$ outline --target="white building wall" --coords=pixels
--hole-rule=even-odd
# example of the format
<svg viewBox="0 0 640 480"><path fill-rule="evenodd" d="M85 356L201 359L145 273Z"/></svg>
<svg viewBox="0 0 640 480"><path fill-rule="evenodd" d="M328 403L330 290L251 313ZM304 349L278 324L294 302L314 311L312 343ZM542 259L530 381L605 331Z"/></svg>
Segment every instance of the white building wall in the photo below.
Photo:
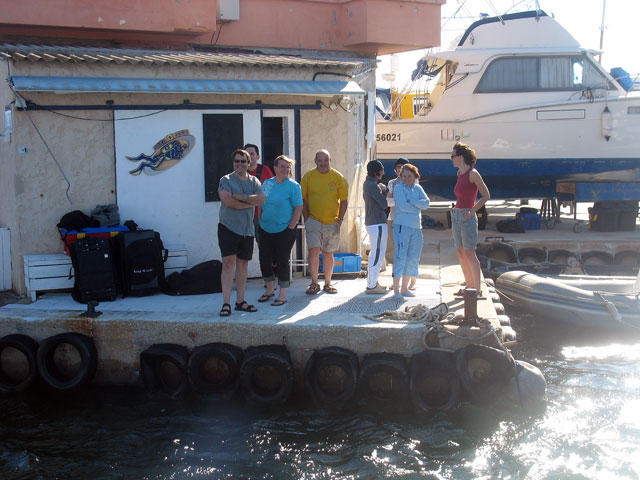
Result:
<svg viewBox="0 0 640 480"><path fill-rule="evenodd" d="M193 265L205 259L218 258L217 241L212 229L217 222L217 209L202 200L193 214L186 214L181 204L183 195L205 195L202 179L199 187L180 192L172 181L174 173L145 178L136 184L130 179L116 179L121 156L148 152L160 138L150 133L152 124L167 134L184 128L186 122L193 133L202 128L201 116L204 110L173 110L164 114L147 117L145 126L120 130L119 122L112 121L124 112L77 110L58 112L38 111L20 112L13 109L13 132L10 143L0 142L0 157L2 172L0 176L0 226L11 228L12 289L24 294L23 254L58 253L63 249L55 226L63 214L76 209L87 213L98 204L119 202L122 221L132 218L142 227L159 230L166 243L194 244L189 251L189 264ZM326 148L332 153L334 167L346 176L350 185L350 205L362 204L361 189L363 167L355 164L356 153L365 144L363 126L358 124L355 115L340 108L331 109L327 106L340 98L300 96L149 94L74 94L30 93L24 97L39 105L104 105L109 99L118 105L163 104L180 104L185 99L202 104L253 104L259 100L266 104L291 105L313 105L318 99L326 105L319 110L301 110L300 152L294 152L303 173L314 167L313 158L317 149ZM94 76L114 76L172 78L221 78L311 80L314 72L310 69L171 67L120 65L11 62L11 75ZM202 142L196 142L196 149L182 162L171 169L181 179L177 184L201 174L203 167ZM155 204L135 201L142 196L134 192L141 187L171 193ZM348 224L343 230L341 251L358 251L353 226ZM5 83L0 88L0 98L8 104L14 97ZM365 90L373 85L374 77L370 73L365 79L359 79ZM289 143L294 143L292 115L291 117ZM245 138L254 140L256 131L245 132ZM27 148L26 155L17 155L19 145ZM187 235L197 236L196 240L183 241ZM346 222L353 222L351 210ZM274 114L272 110L265 110L265 115ZM259 110L252 110L252 115L259 115Z"/></svg>

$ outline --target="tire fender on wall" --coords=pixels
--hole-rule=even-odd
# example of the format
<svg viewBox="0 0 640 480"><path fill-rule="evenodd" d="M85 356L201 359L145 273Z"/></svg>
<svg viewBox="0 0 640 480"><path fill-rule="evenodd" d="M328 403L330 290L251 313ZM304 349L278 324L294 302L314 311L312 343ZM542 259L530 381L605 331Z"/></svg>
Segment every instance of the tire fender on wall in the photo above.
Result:
<svg viewBox="0 0 640 480"><path fill-rule="evenodd" d="M487 403L496 399L509 381L515 374L514 365L504 351L483 345L470 344L456 351L456 367L462 386L472 399L480 403Z"/></svg>
<svg viewBox="0 0 640 480"><path fill-rule="evenodd" d="M190 354L188 362L188 380L192 391L201 396L207 396L219 399L230 399L236 391L239 384L239 372L243 354L241 348L225 343L210 343L195 348Z"/></svg>
<svg viewBox="0 0 640 480"><path fill-rule="evenodd" d="M34 383L38 376L37 361L37 357L38 343L30 337L22 334L13 334L0 338L0 392L22 392L28 389ZM2 361L2 354L5 348L12 348L20 352L24 357L27 363L27 372L26 376L19 378L9 372Z"/></svg>
<svg viewBox="0 0 640 480"><path fill-rule="evenodd" d="M461 388L459 380L455 367L455 356L452 352L434 351L426 351L412 356L410 363L410 392L412 401L416 407L425 412L436 410L446 410L459 405Z"/></svg>
<svg viewBox="0 0 640 480"><path fill-rule="evenodd" d="M359 394L366 401L397 404L403 402L407 399L409 390L409 378L407 364L405 357L399 354L389 353L374 353L365 355L360 370L358 385Z"/></svg>
<svg viewBox="0 0 640 480"><path fill-rule="evenodd" d="M140 354L140 371L148 394L152 395L159 392L167 395L173 399L182 398L187 392L189 383L188 382L187 367L189 355L187 347L170 343L163 343L152 345Z"/></svg>
<svg viewBox="0 0 640 480"><path fill-rule="evenodd" d="M96 348L92 339L85 335L78 333L71 332L60 334L47 338L40 344L37 354L37 364L40 375L45 382L52 387L58 390L70 390L91 381L95 375L98 364L98 357ZM80 360L80 368L71 376L69 376L59 368L55 360L55 356L57 349L65 344L69 345L76 350Z"/></svg>
<svg viewBox="0 0 640 480"><path fill-rule="evenodd" d="M314 352L305 365L304 378L306 390L315 404L320 407L331 409L339 409L345 406L353 397L356 391L358 376L358 358L352 351L339 347L326 347Z"/></svg>
<svg viewBox="0 0 640 480"><path fill-rule="evenodd" d="M246 400L257 405L276 405L285 403L289 400L293 392L295 375L289 352L284 345L264 345L255 347L250 347L245 351L244 358L240 367L240 387Z"/></svg>

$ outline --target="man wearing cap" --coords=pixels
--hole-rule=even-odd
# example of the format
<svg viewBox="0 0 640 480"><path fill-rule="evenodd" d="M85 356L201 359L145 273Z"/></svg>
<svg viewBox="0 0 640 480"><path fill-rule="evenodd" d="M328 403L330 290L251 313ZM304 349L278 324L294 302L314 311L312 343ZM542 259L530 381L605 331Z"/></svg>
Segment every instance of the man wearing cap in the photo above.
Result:
<svg viewBox="0 0 640 480"><path fill-rule="evenodd" d="M317 152L314 159L316 168L306 173L302 178L300 184L302 191L305 226L309 268L312 280L310 285L305 292L310 295L318 294L321 290L318 282L319 268L319 255L322 250L325 283L322 290L331 294L337 293L337 289L331 284L334 262L333 253L338 250L340 238L340 228L343 222L348 203L348 183L342 174L331 167L331 156L327 150L323 149Z"/></svg>
<svg viewBox="0 0 640 480"><path fill-rule="evenodd" d="M387 216L386 212L387 204L386 193L387 189L385 185L379 182L384 174L384 168L381 162L376 159L367 164L367 176L363 186L363 194L365 205L365 224L370 242L370 249L368 259L368 268L367 285L365 293L370 294L383 294L387 293L387 287L379 284L377 280L384 257L387 243Z"/></svg>

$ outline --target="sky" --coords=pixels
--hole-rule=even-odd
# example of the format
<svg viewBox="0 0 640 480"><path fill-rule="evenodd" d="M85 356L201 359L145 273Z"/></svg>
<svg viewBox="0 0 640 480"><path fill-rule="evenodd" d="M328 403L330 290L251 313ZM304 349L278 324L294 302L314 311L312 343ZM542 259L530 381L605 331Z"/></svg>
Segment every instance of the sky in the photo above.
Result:
<svg viewBox="0 0 640 480"><path fill-rule="evenodd" d="M614 67L621 67L631 74L640 74L640 39L637 34L637 23L640 16L640 0L605 0L605 8L602 64L608 70ZM539 0L540 9L553 16L585 48L599 50L603 8L603 0ZM447 0L447 4L442 6L442 29L440 50L448 50L450 43L478 18L480 13L488 13L490 17L496 16L496 11L501 14L535 9L536 2L528 0ZM399 54L399 70L395 84L396 88L400 89L407 84L417 61L425 54L427 50L418 50ZM382 78L382 74L390 72L390 55L378 56L377 84L379 88L389 87L389 83ZM459 10L455 18L449 19L459 8L462 3L463 7Z"/></svg>

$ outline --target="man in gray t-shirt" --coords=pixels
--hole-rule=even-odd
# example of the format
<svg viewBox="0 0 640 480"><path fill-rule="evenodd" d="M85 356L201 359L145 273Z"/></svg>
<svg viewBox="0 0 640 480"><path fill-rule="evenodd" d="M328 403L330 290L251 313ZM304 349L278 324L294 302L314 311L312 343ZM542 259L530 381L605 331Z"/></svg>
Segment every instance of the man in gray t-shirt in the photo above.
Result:
<svg viewBox="0 0 640 480"><path fill-rule="evenodd" d="M229 316L231 312L230 298L234 277L236 281L237 300L235 306L235 310L250 312L258 311L255 306L248 304L244 298L247 277L248 263L252 259L254 229L253 222L254 210L256 206L264 205L265 200L260 181L247 173L250 159L249 154L244 150L238 149L233 152L233 172L222 177L219 182L218 190L221 202L219 214L218 239L223 264L221 278L223 298L223 305L219 316Z"/></svg>

